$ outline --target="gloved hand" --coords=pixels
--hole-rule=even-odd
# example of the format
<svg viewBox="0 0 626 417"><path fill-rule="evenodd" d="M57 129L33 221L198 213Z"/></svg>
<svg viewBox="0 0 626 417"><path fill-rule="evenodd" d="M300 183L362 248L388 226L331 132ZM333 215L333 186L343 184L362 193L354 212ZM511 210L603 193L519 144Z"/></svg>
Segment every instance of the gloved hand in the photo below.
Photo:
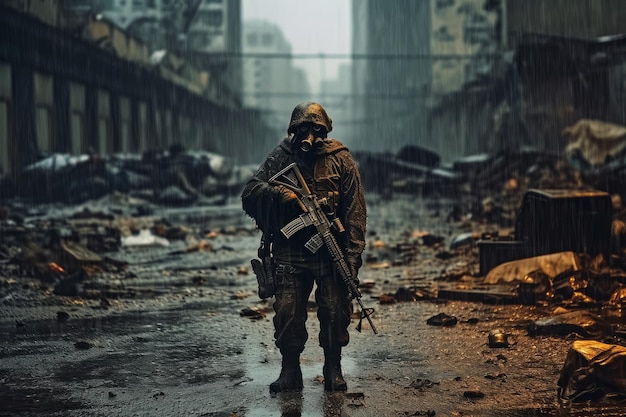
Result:
<svg viewBox="0 0 626 417"><path fill-rule="evenodd" d="M277 193L281 202L286 203L297 200L297 195L291 190L284 186L280 185L278 186L277 186L275 190Z"/></svg>

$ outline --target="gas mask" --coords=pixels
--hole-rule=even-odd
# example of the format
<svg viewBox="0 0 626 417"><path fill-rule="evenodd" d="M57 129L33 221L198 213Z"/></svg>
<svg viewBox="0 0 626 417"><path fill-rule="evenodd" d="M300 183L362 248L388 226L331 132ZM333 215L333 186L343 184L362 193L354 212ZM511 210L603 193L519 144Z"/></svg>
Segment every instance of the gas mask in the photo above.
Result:
<svg viewBox="0 0 626 417"><path fill-rule="evenodd" d="M295 131L295 138L298 143L299 141L300 148L302 152L306 152L310 151L313 147L317 147L322 146L323 140L326 136L326 132L323 126L317 124L311 123L303 123L298 125Z"/></svg>

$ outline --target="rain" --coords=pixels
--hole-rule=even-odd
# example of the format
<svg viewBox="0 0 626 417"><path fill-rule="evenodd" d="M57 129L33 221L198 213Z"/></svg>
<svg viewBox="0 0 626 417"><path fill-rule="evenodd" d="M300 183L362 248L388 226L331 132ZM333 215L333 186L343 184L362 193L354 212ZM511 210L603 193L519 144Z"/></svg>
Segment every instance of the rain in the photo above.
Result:
<svg viewBox="0 0 626 417"><path fill-rule="evenodd" d="M622 416L626 397L626 181L626 11L621 0L5 0L0 2L0 416L390 416ZM293 107L308 100L322 104L332 119L332 136L347 146L358 167L367 202L367 235L349 334L341 364L348 391L325 391L315 297L309 298L306 347L301 357L303 391L273 393L267 388L280 372L281 353L274 343L273 296L262 293L255 268L262 233L242 209L241 191L267 156L286 136Z"/></svg>

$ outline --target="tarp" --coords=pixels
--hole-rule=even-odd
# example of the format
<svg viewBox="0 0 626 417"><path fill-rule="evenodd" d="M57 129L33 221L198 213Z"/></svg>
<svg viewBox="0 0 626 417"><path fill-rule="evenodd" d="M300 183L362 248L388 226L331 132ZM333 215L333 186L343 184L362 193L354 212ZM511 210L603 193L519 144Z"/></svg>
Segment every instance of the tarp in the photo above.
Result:
<svg viewBox="0 0 626 417"><path fill-rule="evenodd" d="M573 271L577 271L581 269L581 261L576 253L569 251L555 253L506 262L495 267L488 272L483 281L486 284L492 284L518 282L522 282L525 276L534 271L540 270L549 277L553 278L562 273L569 270Z"/></svg>
<svg viewBox="0 0 626 417"><path fill-rule="evenodd" d="M564 134L569 136L569 143L566 148L567 155L572 156L580 156L592 166L602 165L609 161L610 157L617 155L626 148L626 127L602 121L587 119L581 119L571 126L566 127L563 131Z"/></svg>
<svg viewBox="0 0 626 417"><path fill-rule="evenodd" d="M626 395L626 347L598 342L591 340L580 340L574 342L569 351L558 382L560 398L576 402L591 400L598 400L609 394L615 394Z"/></svg>

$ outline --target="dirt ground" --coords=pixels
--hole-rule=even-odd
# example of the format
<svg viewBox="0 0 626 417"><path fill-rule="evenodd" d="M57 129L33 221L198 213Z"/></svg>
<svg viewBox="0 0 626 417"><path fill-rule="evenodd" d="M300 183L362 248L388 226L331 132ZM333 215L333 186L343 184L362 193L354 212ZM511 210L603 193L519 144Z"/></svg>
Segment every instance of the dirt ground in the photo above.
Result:
<svg viewBox="0 0 626 417"><path fill-rule="evenodd" d="M129 272L119 285L137 290L135 298L99 299L55 296L36 288L35 282L26 278L2 277L0 304L0 416L315 416L622 416L624 403L562 404L557 396L557 382L566 356L576 336L529 336L527 328L534 320L551 315L548 307L438 300L428 296L419 301L380 304L380 296L410 285L436 291L436 278L446 271L476 267L475 251L438 257L431 248L419 247L404 264L393 258L395 245L406 240L406 236L424 229L445 239L444 244L463 230L435 216L424 202L407 197L386 201L369 197L367 264L360 273L361 282L370 282L371 288L363 289L363 305L377 309L372 319L380 334L375 336L364 321L362 334L351 327L351 342L344 351L342 364L348 385L348 393L325 393L321 377L323 357L317 342L318 327L313 303L308 318L309 340L302 356L304 392L270 395L268 385L279 375L280 355L273 343L271 300L261 302L256 295L256 282L248 266L257 249L258 236L251 221L243 216L237 202L217 209L165 210L158 213L178 224L222 231L211 240L211 250L190 252L184 250L189 242L173 242L168 247L124 248L108 256L129 263ZM510 337L510 348L489 348L488 333L498 328ZM459 319L455 326L430 326L425 321L441 312ZM64 209L56 208L56 215L65 215Z"/></svg>

